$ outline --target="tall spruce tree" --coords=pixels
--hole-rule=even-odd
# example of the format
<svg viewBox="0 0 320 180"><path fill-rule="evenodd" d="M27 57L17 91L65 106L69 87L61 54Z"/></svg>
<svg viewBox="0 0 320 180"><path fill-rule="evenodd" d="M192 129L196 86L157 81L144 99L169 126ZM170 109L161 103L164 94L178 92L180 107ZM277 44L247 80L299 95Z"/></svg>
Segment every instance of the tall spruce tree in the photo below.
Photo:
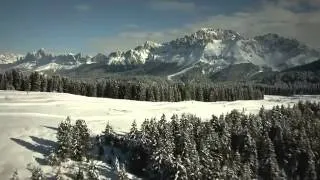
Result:
<svg viewBox="0 0 320 180"><path fill-rule="evenodd" d="M57 132L57 144L58 142L57 152L56 152L59 158L60 158L63 160L67 159L65 158L70 158L71 152L71 146L72 148L71 139L71 131L72 129L71 120L68 116L67 119L59 124Z"/></svg>
<svg viewBox="0 0 320 180"><path fill-rule="evenodd" d="M81 161L83 158L87 158L87 160L89 156L90 144L90 136L88 128L84 120L77 120L75 124L72 128L71 133L72 131L72 137L71 135L72 141L72 146L71 148L72 158L77 161Z"/></svg>

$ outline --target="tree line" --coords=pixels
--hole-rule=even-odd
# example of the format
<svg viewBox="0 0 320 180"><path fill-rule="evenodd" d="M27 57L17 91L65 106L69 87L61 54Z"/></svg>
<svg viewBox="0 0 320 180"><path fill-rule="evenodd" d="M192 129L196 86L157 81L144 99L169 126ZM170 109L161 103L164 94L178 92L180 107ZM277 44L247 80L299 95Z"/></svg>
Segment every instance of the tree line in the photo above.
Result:
<svg viewBox="0 0 320 180"><path fill-rule="evenodd" d="M188 100L207 101L205 102L222 101L246 100L263 99L264 95L259 88L257 88L249 84L221 84L215 85L203 83L192 83L188 84L180 83L174 83L166 81L144 81L128 79L114 79L112 78L96 80L76 80L66 77L62 77L58 75L49 76L38 72L33 72L28 75L26 75L16 70L12 70L0 74L0 90L7 90L31 91L52 92L60 92L93 97L100 97L120 99L126 99L144 101L164 101L175 102Z"/></svg>
<svg viewBox="0 0 320 180"><path fill-rule="evenodd" d="M292 107L276 106L269 110L261 108L258 115L247 115L235 110L230 113L217 117L213 115L209 121L204 121L193 115L173 115L169 121L164 115L159 120L153 119L147 119L141 124L141 128L137 129L137 124L133 122L130 132L123 136L117 135L108 123L104 135L104 144L121 150L128 157L125 163L129 172L136 174L147 179L179 179L183 180L192 179L269 179L273 180L286 179L306 179L315 180L320 178L320 120L320 103L300 102Z"/></svg>
<svg viewBox="0 0 320 180"><path fill-rule="evenodd" d="M255 80L256 82L255 87L260 88L260 90L264 92L264 94L273 95L284 95L284 96L300 94L320 94L320 71L291 71L287 72L283 72L266 74L264 76L260 77Z"/></svg>
<svg viewBox="0 0 320 180"><path fill-rule="evenodd" d="M273 85L263 84L255 84L254 87L260 89L264 94L271 95L280 95L284 96L301 95L316 95L320 94L320 83L301 82L287 83L281 82L283 83L277 83Z"/></svg>

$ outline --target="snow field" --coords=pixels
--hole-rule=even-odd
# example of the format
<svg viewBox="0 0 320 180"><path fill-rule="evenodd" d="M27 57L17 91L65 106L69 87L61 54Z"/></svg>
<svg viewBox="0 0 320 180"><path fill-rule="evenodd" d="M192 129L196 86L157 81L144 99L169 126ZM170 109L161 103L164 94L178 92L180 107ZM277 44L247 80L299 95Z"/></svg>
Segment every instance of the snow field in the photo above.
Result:
<svg viewBox="0 0 320 180"><path fill-rule="evenodd" d="M237 101L231 102L205 102L187 101L174 103L168 102L147 102L102 98L95 98L59 93L30 92L6 91L0 91L0 118L1 122L0 127L0 179L8 179L17 168L20 177L29 177L30 175L26 168L27 163L32 163L40 165L45 172L49 172L51 167L41 166L41 162L43 162L43 154L46 154L56 139L55 129L60 122L70 116L73 122L78 119L85 120L92 134L100 134L104 129L108 120L117 132L127 132L130 128L131 124L135 119L139 127L145 118L156 117L158 120L164 112L168 120L174 114L190 113L196 115L204 120L209 120L212 114L216 115L225 114L234 109L241 111L243 110L247 113L257 113L262 105L267 109L269 109L276 105L292 105L300 100L306 100L320 102L320 96L296 96L292 97L270 96L265 96L264 100Z"/></svg>

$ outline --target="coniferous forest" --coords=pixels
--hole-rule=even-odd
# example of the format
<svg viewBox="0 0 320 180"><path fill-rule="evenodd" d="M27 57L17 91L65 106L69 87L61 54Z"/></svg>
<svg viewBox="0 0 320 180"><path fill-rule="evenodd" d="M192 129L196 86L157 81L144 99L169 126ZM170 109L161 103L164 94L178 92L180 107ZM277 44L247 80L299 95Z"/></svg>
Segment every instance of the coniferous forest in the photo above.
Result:
<svg viewBox="0 0 320 180"><path fill-rule="evenodd" d="M159 78L136 78L110 77L102 79L92 80L84 79L82 80L56 75L49 76L38 72L33 72L27 75L14 69L0 74L0 90L38 91L45 92L54 92L67 93L92 97L101 97L119 99L126 99L144 101L161 101L176 102L190 100L194 100L207 102L245 100L256 100L263 99L264 95L276 95L289 96L299 94L320 94L320 83L308 80L302 77L297 79L296 75L291 81L288 75L273 80L274 78L267 80L267 78L260 82L251 82L246 83L238 82L213 83L209 82L173 82Z"/></svg>
<svg viewBox="0 0 320 180"><path fill-rule="evenodd" d="M118 99L125 99L145 101L164 101L175 102L188 100L207 101L205 102L222 101L247 100L263 99L264 96L260 89L248 84L221 84L217 85L202 83L185 84L183 83L174 83L163 80L138 80L109 78L100 80L76 80L66 77L62 77L57 75L51 76L44 75L37 72L33 72L29 75L25 75L17 70L13 70L0 74L0 90L7 90L31 91L52 92L56 92L67 93L92 97L102 97Z"/></svg>
<svg viewBox="0 0 320 180"><path fill-rule="evenodd" d="M62 77L58 75L49 76L38 72L33 72L27 75L14 69L0 74L0 90L38 91L45 92L54 92L67 93L92 97L101 97L119 99L125 99L145 101L164 101L175 102L189 100L194 100L207 102L222 101L247 100L254 100L263 99L264 95L281 95L288 96L298 94L320 94L320 84L307 81L297 81L279 80L272 83L265 81L269 83L245 83L233 82L223 83L195 82L184 83L180 82L173 82L157 78L153 79L147 78L143 79L135 78L120 78L112 77L95 80L77 80L67 77Z"/></svg>
<svg viewBox="0 0 320 180"><path fill-rule="evenodd" d="M107 122L104 132L89 141L89 136L85 121L79 120L72 126L69 119L60 123L57 133L58 145L48 159L51 165L57 165L69 158L78 161L92 158L102 160L115 167L120 179L126 179L125 174L129 172L145 179L165 180L174 179L180 180L193 179L264 179L268 180L289 179L302 179L315 180L320 178L320 120L320 103L300 102L291 107L275 106L270 110L266 110L262 107L257 115L248 115L235 110L219 117L213 115L209 120L205 121L193 115L185 114L180 116L174 115L169 118L164 115L159 119L152 118L144 120L140 128L133 122L129 133L120 135L116 133L111 125ZM90 166L81 173L87 172L87 177L100 172L91 173L94 166ZM109 153L105 153L105 149L109 149ZM116 151L122 153L115 156Z"/></svg>
<svg viewBox="0 0 320 180"><path fill-rule="evenodd" d="M117 136L106 129L105 142L113 144L113 146L121 149L128 154L128 170L143 175L149 179L274 179L320 179L320 120L320 104L308 102L304 103L300 102L292 107L277 106L270 110L266 110L262 107L258 115L248 115L235 111L219 117L212 116L210 120L205 122L193 115L171 116L170 121L164 116L158 121L154 119L146 120L141 124L141 130L137 130L134 123L129 134L123 137Z"/></svg>

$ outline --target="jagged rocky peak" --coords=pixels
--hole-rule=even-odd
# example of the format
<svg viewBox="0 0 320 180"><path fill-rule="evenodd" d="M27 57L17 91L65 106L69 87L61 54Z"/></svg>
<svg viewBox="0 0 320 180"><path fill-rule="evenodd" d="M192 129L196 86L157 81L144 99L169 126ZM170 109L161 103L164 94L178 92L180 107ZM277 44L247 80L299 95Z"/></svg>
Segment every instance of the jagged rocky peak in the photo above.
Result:
<svg viewBox="0 0 320 180"><path fill-rule="evenodd" d="M23 55L13 53L5 52L6 53L1 53L0 56L0 64L10 64L15 62L21 59L22 57L23 59Z"/></svg>
<svg viewBox="0 0 320 180"><path fill-rule="evenodd" d="M162 46L162 44L151 41L147 41L142 45L140 45L133 49L137 51L144 50L150 50L154 48L156 48Z"/></svg>
<svg viewBox="0 0 320 180"><path fill-rule="evenodd" d="M39 58L45 57L51 54L47 53L45 49L43 48L40 49L33 54L38 58Z"/></svg>
<svg viewBox="0 0 320 180"><path fill-rule="evenodd" d="M144 48L149 49L161 46L161 44L151 41L146 41L144 44Z"/></svg>
<svg viewBox="0 0 320 180"><path fill-rule="evenodd" d="M212 28L203 28L198 31L192 34L191 37L193 37L199 39L207 39L224 40L236 40L243 39L243 37L237 32L232 30L228 30L217 28L218 29Z"/></svg>
<svg viewBox="0 0 320 180"><path fill-rule="evenodd" d="M120 56L124 54L122 51L114 51L116 52L111 52L109 55L109 57L116 57Z"/></svg>
<svg viewBox="0 0 320 180"><path fill-rule="evenodd" d="M77 59L78 59L84 56L80 53L78 53L73 56Z"/></svg>
<svg viewBox="0 0 320 180"><path fill-rule="evenodd" d="M231 41L244 40L245 38L243 37L237 32L230 30L219 29L209 28L203 28L190 35L187 35L183 37L170 42L171 45L175 47L176 46L182 46L186 47L193 46L204 46L208 43L212 42L216 40L224 42L227 41Z"/></svg>

